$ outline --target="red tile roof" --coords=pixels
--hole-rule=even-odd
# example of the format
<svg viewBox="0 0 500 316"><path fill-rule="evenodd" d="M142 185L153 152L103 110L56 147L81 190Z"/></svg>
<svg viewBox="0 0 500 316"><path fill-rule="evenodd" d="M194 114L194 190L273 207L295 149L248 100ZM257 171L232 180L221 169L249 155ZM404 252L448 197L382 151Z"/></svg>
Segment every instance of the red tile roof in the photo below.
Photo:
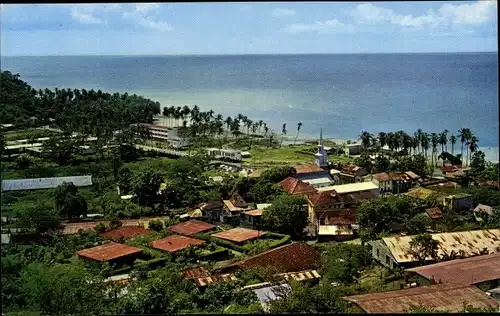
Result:
<svg viewBox="0 0 500 316"><path fill-rule="evenodd" d="M383 173L378 173L374 175L374 178L377 180L381 182L383 182L391 180L390 175L385 172L381 172Z"/></svg>
<svg viewBox="0 0 500 316"><path fill-rule="evenodd" d="M315 164L313 163L309 163L307 164L300 164L295 166L296 174L301 174L314 173L325 172L325 170L324 170Z"/></svg>
<svg viewBox="0 0 500 316"><path fill-rule="evenodd" d="M413 172L411 171L407 171L404 173L414 180L420 179L421 177Z"/></svg>
<svg viewBox="0 0 500 316"><path fill-rule="evenodd" d="M331 204L339 202L338 201L337 197L336 199L337 194L336 191L332 190L333 191L326 191L318 192L309 196L308 199L313 206L322 206Z"/></svg>
<svg viewBox="0 0 500 316"><path fill-rule="evenodd" d="M263 210L257 209L253 210L249 211L243 213L246 215L251 216L262 216Z"/></svg>
<svg viewBox="0 0 500 316"><path fill-rule="evenodd" d="M500 279L500 252L491 254L478 256L465 259L459 259L428 265L406 270L409 271L414 272L430 280L434 279L435 282L438 282L471 285L494 280Z"/></svg>
<svg viewBox="0 0 500 316"><path fill-rule="evenodd" d="M170 227L169 226L169 231L188 236L191 236L201 232L207 231L212 229L216 227L215 226L209 223L207 223L202 221L194 220L190 220L192 221L183 222Z"/></svg>
<svg viewBox="0 0 500 316"><path fill-rule="evenodd" d="M361 191L359 192L352 192L348 193L338 194L338 199L343 199L344 203L355 203L353 202L368 200L373 199L378 197L377 193L376 193L372 191Z"/></svg>
<svg viewBox="0 0 500 316"><path fill-rule="evenodd" d="M316 191L313 187L306 183L302 181L292 177L289 177L279 182L279 184L283 189L284 190L290 194L295 195L305 195L313 193L317 192Z"/></svg>
<svg viewBox="0 0 500 316"><path fill-rule="evenodd" d="M172 235L165 238L148 243L150 247L169 252L174 252L193 246L200 245L205 243L205 241L197 239L184 236L176 235Z"/></svg>
<svg viewBox="0 0 500 316"><path fill-rule="evenodd" d="M261 267L262 268L270 268L276 273L295 272L313 269L316 269L321 266L321 258L319 253L311 246L303 242L295 242L290 244L284 245L261 253L231 264L221 268L221 271L226 272L232 271L236 269L248 269Z"/></svg>
<svg viewBox="0 0 500 316"><path fill-rule="evenodd" d="M328 225L351 225L356 223L356 209L350 208L352 209L334 209L322 211L315 211L317 220L323 219L328 222Z"/></svg>
<svg viewBox="0 0 500 316"><path fill-rule="evenodd" d="M109 227L110 221L87 221L83 222L77 222L67 223L63 224L63 229L62 234L68 235L69 234L77 234L80 229L86 230L90 229L94 229L97 224L102 222L105 225ZM121 220L123 226L145 226L149 222L155 220L164 220L160 217L145 217L143 218L135 219Z"/></svg>
<svg viewBox="0 0 500 316"><path fill-rule="evenodd" d="M265 234L265 232L249 229L239 227L237 228L236 228L221 232L213 234L211 236L232 241L238 243L243 242L260 237Z"/></svg>
<svg viewBox="0 0 500 316"><path fill-rule="evenodd" d="M111 230L100 234L101 237L105 239L110 239L114 241L118 241L121 239L129 239L134 238L138 236L151 234L151 231L148 230L143 227L137 226L122 226L117 229Z"/></svg>
<svg viewBox="0 0 500 316"><path fill-rule="evenodd" d="M426 209L426 212L429 217L433 219L437 219L442 218L442 211L437 207L432 208Z"/></svg>
<svg viewBox="0 0 500 316"><path fill-rule="evenodd" d="M368 172L361 167L356 165L347 165L343 167L341 171L342 173L347 174L353 175L359 172L362 174L368 174Z"/></svg>
<svg viewBox="0 0 500 316"><path fill-rule="evenodd" d="M194 268L188 269L183 272L184 278L189 279L195 279L200 278L209 277L210 275L209 271L203 267L196 267Z"/></svg>
<svg viewBox="0 0 500 316"><path fill-rule="evenodd" d="M113 242L110 242L105 244L94 247L81 250L77 252L79 256L103 262L127 256L133 254L140 253L142 250L139 248Z"/></svg>
<svg viewBox="0 0 500 316"><path fill-rule="evenodd" d="M498 307L498 303L493 299L480 290L472 286L467 285L447 284L439 284L435 285L392 291L366 294L345 297L343 298L358 305L365 311L369 313L405 313L413 306L423 305L424 307L439 310L454 312L461 312L464 308L464 302L477 308L485 308Z"/></svg>

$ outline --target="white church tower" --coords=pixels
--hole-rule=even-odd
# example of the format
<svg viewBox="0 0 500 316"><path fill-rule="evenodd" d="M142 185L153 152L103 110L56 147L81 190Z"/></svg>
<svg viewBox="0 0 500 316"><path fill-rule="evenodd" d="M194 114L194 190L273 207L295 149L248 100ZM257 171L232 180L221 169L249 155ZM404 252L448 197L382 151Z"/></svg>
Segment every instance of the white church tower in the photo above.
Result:
<svg viewBox="0 0 500 316"><path fill-rule="evenodd" d="M323 145L322 132L322 127L320 130L320 138L318 144L318 151L315 155L315 162L319 167L323 168L328 166L328 158Z"/></svg>

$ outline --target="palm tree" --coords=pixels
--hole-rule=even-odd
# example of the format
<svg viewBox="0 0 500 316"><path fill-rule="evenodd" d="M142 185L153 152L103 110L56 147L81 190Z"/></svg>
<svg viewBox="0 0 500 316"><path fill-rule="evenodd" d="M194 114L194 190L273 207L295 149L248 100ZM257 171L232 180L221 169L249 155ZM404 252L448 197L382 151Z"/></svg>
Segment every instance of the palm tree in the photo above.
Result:
<svg viewBox="0 0 500 316"><path fill-rule="evenodd" d="M228 116L225 120L224 122L227 127L226 132L226 138L227 136L227 135L230 130L232 123L232 118Z"/></svg>
<svg viewBox="0 0 500 316"><path fill-rule="evenodd" d="M286 123L284 123L282 127L282 139L280 145L281 148L284 138L284 137L287 133L286 127Z"/></svg>
<svg viewBox="0 0 500 316"><path fill-rule="evenodd" d="M265 123L264 126L264 136L267 136L269 129Z"/></svg>
<svg viewBox="0 0 500 316"><path fill-rule="evenodd" d="M469 141L469 145L468 148L470 151L470 155L468 161L470 163L472 157L472 153L478 150L479 147L477 145L478 141L479 141L477 137L475 135L471 135L471 137Z"/></svg>
<svg viewBox="0 0 500 316"><path fill-rule="evenodd" d="M423 134L424 136L422 129L418 128L415 134L416 139L418 140L419 146L419 152L421 153L423 149L421 146L422 144Z"/></svg>
<svg viewBox="0 0 500 316"><path fill-rule="evenodd" d="M258 122L259 134L261 134L261 129L264 123L262 120L259 120Z"/></svg>
<svg viewBox="0 0 500 316"><path fill-rule="evenodd" d="M430 135L427 134L429 133L423 132L421 138L421 146L423 151L426 158L427 160L427 150L429 149L430 141Z"/></svg>
<svg viewBox="0 0 500 316"><path fill-rule="evenodd" d="M302 124L300 121L297 126L297 132L296 137L294 141L294 146L299 135Z"/></svg>
<svg viewBox="0 0 500 316"><path fill-rule="evenodd" d="M431 133L432 154L431 159L432 165L434 165L434 160L436 164L437 167L437 158L436 161L434 159L435 155L437 151L437 146L439 142L439 137L437 133Z"/></svg>
<svg viewBox="0 0 500 316"><path fill-rule="evenodd" d="M382 149L387 143L387 134L384 132L379 132L378 134L378 138L381 148Z"/></svg>
<svg viewBox="0 0 500 316"><path fill-rule="evenodd" d="M445 144L447 147L447 135L448 131L446 130L438 134L438 141L441 146L441 152L444 152L444 148Z"/></svg>
<svg viewBox="0 0 500 316"><path fill-rule="evenodd" d="M464 143L466 142L467 138L467 129L465 128L461 128L463 129L458 130L459 135L462 146L461 147L461 155L463 158Z"/></svg>
<svg viewBox="0 0 500 316"><path fill-rule="evenodd" d="M452 146L452 156L454 153L454 145L455 145L457 141L457 137L456 136L452 134L450 137L450 139Z"/></svg>
<svg viewBox="0 0 500 316"><path fill-rule="evenodd" d="M361 140L362 146L366 149L364 150L368 150L370 146L373 135L366 131L362 131L359 137L359 139Z"/></svg>

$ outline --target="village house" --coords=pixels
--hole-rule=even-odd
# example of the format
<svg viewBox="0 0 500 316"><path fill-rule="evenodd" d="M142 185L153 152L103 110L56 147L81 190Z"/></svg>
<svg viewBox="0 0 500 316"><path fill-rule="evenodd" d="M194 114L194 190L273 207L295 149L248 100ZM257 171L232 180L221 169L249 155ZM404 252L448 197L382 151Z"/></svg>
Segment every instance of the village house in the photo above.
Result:
<svg viewBox="0 0 500 316"><path fill-rule="evenodd" d="M381 193L387 193L389 192L395 194L402 193L406 192L413 187L418 184L418 180L420 177L414 173L410 171L406 172L386 172L378 173L372 176L372 182L379 186Z"/></svg>
<svg viewBox="0 0 500 316"><path fill-rule="evenodd" d="M240 213L250 210L250 207L241 196L238 192L234 192L231 196L229 200L223 200L224 208L220 217L220 222L227 224L230 224L234 226L238 226L241 218Z"/></svg>
<svg viewBox="0 0 500 316"><path fill-rule="evenodd" d="M242 152L241 150L229 149L211 148L207 148L206 151L207 155L213 159L222 160L241 161L242 159Z"/></svg>
<svg viewBox="0 0 500 316"><path fill-rule="evenodd" d="M162 239L156 240L149 243L148 246L155 249L171 253L175 253L186 248L194 246L198 246L203 245L206 241L194 238L178 235L171 235Z"/></svg>
<svg viewBox="0 0 500 316"><path fill-rule="evenodd" d="M452 253L459 253L464 257L469 257L486 252L491 253L500 251L500 229L493 229L489 230L479 230L458 232L442 233L436 233L431 235L433 239L439 241L438 257L448 256ZM397 236L395 237L387 237L377 240L369 242L372 247L372 256L383 265L388 268L405 267L416 265L416 259L409 254L410 242L415 236ZM426 258L426 260L432 262L433 258Z"/></svg>
<svg viewBox="0 0 500 316"><path fill-rule="evenodd" d="M473 208L474 202L472 194L460 193L456 194L445 196L442 202L443 206L451 210L459 211L464 210L472 210Z"/></svg>
<svg viewBox="0 0 500 316"><path fill-rule="evenodd" d="M353 239L356 237L358 226L356 223L356 209L331 209L329 210L320 210L315 212L314 214L315 226L316 234L318 241L343 241Z"/></svg>
<svg viewBox="0 0 500 316"><path fill-rule="evenodd" d="M199 208L203 214L203 218L212 223L220 220L220 216L221 216L224 205L224 203L220 201L210 201L206 202L199 205Z"/></svg>
<svg viewBox="0 0 500 316"><path fill-rule="evenodd" d="M314 188L318 188L327 186L331 186L334 182L327 171L314 163L308 163L306 164L300 164L295 166L296 173L295 178L309 185Z"/></svg>
<svg viewBox="0 0 500 316"><path fill-rule="evenodd" d="M371 293L344 297L344 299L356 305L367 313L378 313L382 314L391 313L407 313L413 307L421 306L425 308L441 311L448 311L454 313L462 312L465 306L469 305L475 308L487 309L488 308L498 308L499 304L492 298L487 295L479 289L470 285L444 284L431 285L413 288L391 291Z"/></svg>
<svg viewBox="0 0 500 316"><path fill-rule="evenodd" d="M316 193L316 189L313 188L313 187L306 183L296 178L292 177L287 177L287 178L278 183L281 187L283 190L292 195L299 195L305 197L310 196L308 195L312 194Z"/></svg>
<svg viewBox="0 0 500 316"><path fill-rule="evenodd" d="M187 236L191 236L195 235L199 233L208 232L214 229L216 226L212 225L212 224L197 220L191 220L189 221L180 223L172 226L168 228L169 231L175 233Z"/></svg>
<svg viewBox="0 0 500 316"><path fill-rule="evenodd" d="M406 270L409 277L416 281L420 285L425 285L441 283L445 283L471 285L480 285L485 283L489 283L490 287L496 287L500 286L500 252L462 259L457 259L414 268Z"/></svg>
<svg viewBox="0 0 500 316"><path fill-rule="evenodd" d="M321 265L321 258L320 253L311 246L303 242L294 242L272 249L263 252L246 258L242 260L227 265L219 269L219 273L231 273L240 270L244 270L256 268L262 268L267 269L274 273L280 273L295 272L318 269Z"/></svg>
<svg viewBox="0 0 500 316"><path fill-rule="evenodd" d="M246 226L250 226L253 228L260 228L261 223L261 219L263 211L264 210L258 209L253 210L247 211L242 213L242 220L240 224Z"/></svg>
<svg viewBox="0 0 500 316"><path fill-rule="evenodd" d="M342 168L339 177L343 184L356 183L370 181L371 177L368 171L367 172L364 168L354 165L347 165Z"/></svg>
<svg viewBox="0 0 500 316"><path fill-rule="evenodd" d="M263 236L266 232L254 230L241 227L231 229L210 235L212 236L221 239L227 240L237 244L242 244L253 240L258 239Z"/></svg>
<svg viewBox="0 0 500 316"><path fill-rule="evenodd" d="M344 147L344 151L345 155L349 157L353 156L357 156L362 154L364 150L364 148L361 143L357 142L359 143L349 144L345 144Z"/></svg>
<svg viewBox="0 0 500 316"><path fill-rule="evenodd" d="M318 192L322 192L335 191L337 195L344 196L351 195L352 198L355 198L358 194L360 199L368 198L374 198L380 196L380 189L377 185L370 181L370 182L351 183L347 184L331 186L317 189Z"/></svg>
<svg viewBox="0 0 500 316"><path fill-rule="evenodd" d="M140 248L134 247L119 243L109 242L104 244L97 246L81 250L76 252L79 257L85 260L90 263L94 263L108 262L112 266L121 266L126 264L131 265L142 251Z"/></svg>
<svg viewBox="0 0 500 316"><path fill-rule="evenodd" d="M183 274L185 279L193 281L196 285L198 289L202 292L205 290L208 285L218 283L224 283L238 280L233 273L224 274L220 274L212 275L208 270L203 267L194 267L196 268L191 268L184 271Z"/></svg>

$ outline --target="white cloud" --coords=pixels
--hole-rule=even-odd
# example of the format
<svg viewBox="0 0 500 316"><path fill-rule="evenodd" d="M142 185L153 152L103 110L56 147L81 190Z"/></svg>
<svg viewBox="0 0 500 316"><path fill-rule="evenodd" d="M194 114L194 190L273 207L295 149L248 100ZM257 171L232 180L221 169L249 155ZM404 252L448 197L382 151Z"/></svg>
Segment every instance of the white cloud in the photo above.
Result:
<svg viewBox="0 0 500 316"><path fill-rule="evenodd" d="M429 26L433 27L440 26L448 26L452 24L473 25L483 24L495 15L497 5L496 1L487 1L478 1L472 4L459 4L461 5L446 4L442 5L437 12L430 9L423 15L418 16L397 14L394 10L370 4L359 4L349 13L354 19L357 24L379 24L388 23L405 27L417 27Z"/></svg>
<svg viewBox="0 0 500 316"><path fill-rule="evenodd" d="M238 9L241 11L249 11L253 8L250 6L243 6Z"/></svg>
<svg viewBox="0 0 500 316"><path fill-rule="evenodd" d="M106 21L101 19L94 16L90 13L86 13L81 10L77 8L73 8L71 11L71 18L83 24L102 24L106 23Z"/></svg>
<svg viewBox="0 0 500 316"><path fill-rule="evenodd" d="M489 20L497 11L497 1L477 1L476 3L470 4L462 4L458 5L446 4L442 5L440 9L439 8L439 13L450 22L454 24L465 24L474 25L481 24Z"/></svg>
<svg viewBox="0 0 500 316"><path fill-rule="evenodd" d="M167 32L172 30L172 26L168 22L164 21L158 21L149 15L151 12L156 10L161 7L159 3L142 3L135 5L135 10L133 11L123 13L122 16L126 19L133 21L136 25L155 30L163 32Z"/></svg>
<svg viewBox="0 0 500 316"><path fill-rule="evenodd" d="M286 8L275 8L272 13L274 17L295 16L294 15L296 14L295 10Z"/></svg>
<svg viewBox="0 0 500 316"><path fill-rule="evenodd" d="M315 23L307 24L292 24L285 27L285 31L295 34L298 33L311 32L315 32L323 34L329 33L333 33L350 31L351 27L335 19L332 20L322 21L316 21Z"/></svg>
<svg viewBox="0 0 500 316"><path fill-rule="evenodd" d="M392 9L388 9L381 7L376 6L370 3L363 3L365 4L360 4L356 6L356 8L351 11L350 14L354 19L357 23L364 24L374 24L383 23L391 20L392 16L394 15L394 11Z"/></svg>

